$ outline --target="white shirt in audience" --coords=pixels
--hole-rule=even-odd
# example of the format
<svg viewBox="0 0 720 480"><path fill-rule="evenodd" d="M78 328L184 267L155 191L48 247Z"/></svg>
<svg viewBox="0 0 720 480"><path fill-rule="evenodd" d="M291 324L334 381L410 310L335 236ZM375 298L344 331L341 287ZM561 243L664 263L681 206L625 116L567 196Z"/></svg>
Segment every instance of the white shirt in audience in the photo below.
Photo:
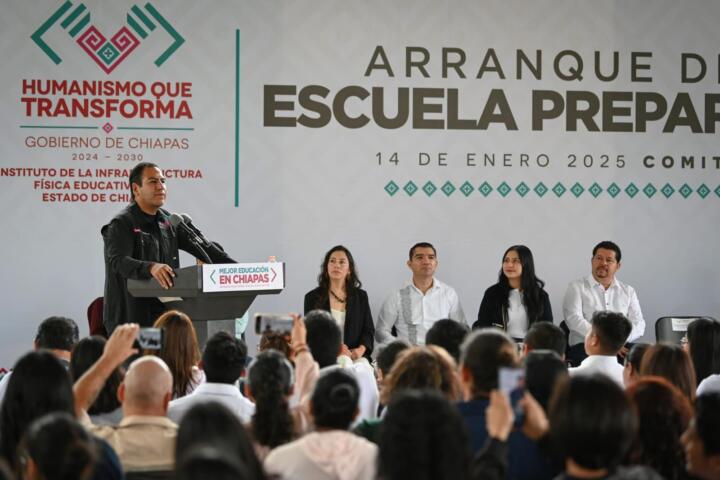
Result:
<svg viewBox="0 0 720 480"><path fill-rule="evenodd" d="M437 320L448 318L455 320L461 323L466 323L466 319L457 294L453 288L441 282L435 278L432 286L425 294L415 286L411 280L399 290L390 295L381 307L376 325L376 339L378 350L380 346L395 340L391 333L392 327L396 328L397 338L404 339L415 345L424 345L426 333Z"/></svg>
<svg viewBox="0 0 720 480"><path fill-rule="evenodd" d="M616 382L620 387L624 389L623 372L624 368L618 362L616 356L600 355L590 355L577 367L568 369L570 376L583 375L589 375L604 374Z"/></svg>
<svg viewBox="0 0 720 480"><path fill-rule="evenodd" d="M201 383L191 394L171 401L169 405L167 416L176 423L179 424L184 416L191 407L197 404L214 401L222 404L237 416L242 423L248 423L255 412L255 404L242 395L238 387L234 384L210 383Z"/></svg>
<svg viewBox="0 0 720 480"><path fill-rule="evenodd" d="M264 467L268 473L278 475L284 480L371 480L375 479L377 458L377 446L363 438L342 430L309 433L297 440L274 449L267 457L264 462Z"/></svg>
<svg viewBox="0 0 720 480"><path fill-rule="evenodd" d="M188 385L186 390L185 395L191 394L199 385L203 384L206 380L204 371L196 366L192 366L192 378ZM174 395L173 399L181 398L183 397L175 397Z"/></svg>
<svg viewBox="0 0 720 480"><path fill-rule="evenodd" d="M705 393L720 393L720 374L714 374L709 376L702 380L697 389L697 396L701 395Z"/></svg>
<svg viewBox="0 0 720 480"><path fill-rule="evenodd" d="M332 369L341 368L349 372L353 373L359 387L359 402L358 406L359 412L353 424L354 425L365 419L372 419L377 417L377 412L379 401L379 394L373 368L365 357L353 362L348 356L340 356L338 359L338 364L324 367L319 370L319 374Z"/></svg>
<svg viewBox="0 0 720 480"><path fill-rule="evenodd" d="M609 311L618 312L626 315L633 327L627 341L631 342L642 336L645 331L645 323L637 296L634 288L615 279L607 290L590 275L569 283L563 302L563 309L564 319L570 331L569 342L570 346L583 343L586 335L591 329L590 321L595 311Z"/></svg>

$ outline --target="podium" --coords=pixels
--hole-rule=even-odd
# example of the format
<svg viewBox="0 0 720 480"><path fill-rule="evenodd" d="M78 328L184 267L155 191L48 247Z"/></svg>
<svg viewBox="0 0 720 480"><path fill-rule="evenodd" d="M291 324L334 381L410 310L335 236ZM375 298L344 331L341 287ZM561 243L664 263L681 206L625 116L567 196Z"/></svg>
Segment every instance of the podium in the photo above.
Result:
<svg viewBox="0 0 720 480"><path fill-rule="evenodd" d="M234 320L244 315L257 295L279 294L285 287L284 262L268 262L266 263L216 264L195 265L176 269L172 287L168 289L162 288L156 279L141 280L129 279L127 283L128 290L133 297L158 298L164 305L167 310L177 310L186 314L192 319L201 349L209 337L218 330L230 330L234 336Z"/></svg>

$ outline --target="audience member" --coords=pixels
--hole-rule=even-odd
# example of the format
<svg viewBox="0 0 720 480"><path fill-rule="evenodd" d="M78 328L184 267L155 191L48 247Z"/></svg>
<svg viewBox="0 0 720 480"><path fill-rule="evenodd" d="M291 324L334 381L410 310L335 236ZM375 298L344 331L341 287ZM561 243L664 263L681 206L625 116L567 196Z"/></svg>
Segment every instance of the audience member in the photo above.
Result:
<svg viewBox="0 0 720 480"><path fill-rule="evenodd" d="M15 472L19 473L21 469L19 450L20 441L28 426L35 420L49 413L66 413L70 415L74 414L73 401L73 387L65 365L53 354L44 350L31 352L21 357L15 365L15 374L8 384L6 396L0 409L0 457L5 459ZM117 455L107 443L95 439L99 460L95 467L94 479L111 480L122 478L122 470Z"/></svg>
<svg viewBox="0 0 720 480"><path fill-rule="evenodd" d="M682 436L681 441L685 451L687 471L692 475L705 480L717 480L720 476L720 393L714 392L698 396L695 405L695 416L691 421L689 427Z"/></svg>
<svg viewBox="0 0 720 480"><path fill-rule="evenodd" d="M254 480L260 480L265 478L263 468L256 455L251 439L236 414L224 405L213 400L208 401L191 406L183 417L178 429L175 455L176 459L186 459L196 449L204 447L214 449L222 454L232 463L241 465L247 476L233 478L246 478ZM188 466L180 463L176 467L176 476L181 476L181 471ZM210 475L213 470L207 470L205 478L216 478Z"/></svg>
<svg viewBox="0 0 720 480"><path fill-rule="evenodd" d="M117 397L117 391L123 379L124 373L120 367L112 372L94 401L88 410L92 423L99 425L117 425L122 419L122 410L120 402ZM78 342L72 352L69 371L73 381L77 381L102 355L106 342L105 338L98 336L91 336L83 339Z"/></svg>
<svg viewBox="0 0 720 480"><path fill-rule="evenodd" d="M411 280L399 290L391 294L382 305L376 326L376 340L379 345L384 345L395 339L392 333L394 327L398 338L406 340L415 346L424 344L428 329L439 319L448 318L466 324L466 319L457 294L453 288L441 282L434 277L438 264L435 248L430 243L422 242L414 245L410 250L407 265L413 273Z"/></svg>
<svg viewBox="0 0 720 480"><path fill-rule="evenodd" d="M629 387L640 378L640 368L643 356L647 349L650 345L646 343L635 343L630 349L624 360L623 381L625 387Z"/></svg>
<svg viewBox="0 0 720 480"><path fill-rule="evenodd" d="M48 414L35 420L29 427L22 442L22 448L25 459L22 478L29 480L88 480L92 478L97 460L97 451L96 444L85 429L68 412L57 412Z"/></svg>
<svg viewBox="0 0 720 480"><path fill-rule="evenodd" d="M270 449L289 442L299 433L299 429L291 413L288 402L293 389L294 379L292 366L282 353L271 349L261 353L254 359L249 368L247 377L246 392L250 399L255 402L255 411L251 418L249 432L256 445L256 450L261 459L265 457Z"/></svg>
<svg viewBox="0 0 720 480"><path fill-rule="evenodd" d="M515 245L508 248L503 255L502 264L498 277L498 283L490 287L485 291L478 314L477 321L473 323L473 329L488 327L496 327L506 331L516 342L521 342L525 336L530 326L539 321L553 322L552 310L548 294L544 290L544 282L535 275L534 261L531 250L523 245Z"/></svg>
<svg viewBox="0 0 720 480"><path fill-rule="evenodd" d="M206 380L204 374L197 366L200 359L200 351L195 330L191 320L186 314L175 310L170 310L159 316L153 326L164 330L162 348L158 350L149 350L144 353L155 355L162 359L169 368L173 378L173 399L182 397L190 393Z"/></svg>
<svg viewBox="0 0 720 480"><path fill-rule="evenodd" d="M70 318L58 316L53 316L42 321L38 327L33 344L35 350L44 350L48 351L57 357L65 368L69 367L72 350L79 339L79 332L77 324ZM13 373L12 371L4 375L0 381L0 403L2 403L9 382Z"/></svg>
<svg viewBox="0 0 720 480"><path fill-rule="evenodd" d="M117 451L126 472L171 471L174 467L174 453L177 425L166 417L168 405L172 396L172 375L163 360L154 356L144 356L134 361L130 366L118 391L118 396L122 404L123 419L118 426L103 426L88 424L90 431L110 444ZM123 324L116 327L105 347L103 355L75 384L75 408L81 418L85 416L88 408L110 374L135 351L133 347L139 328L137 324Z"/></svg>
<svg viewBox="0 0 720 480"><path fill-rule="evenodd" d="M277 448L270 453L264 463L268 473L280 475L284 480L324 479L331 480L375 480L377 451L377 447L363 438L354 435L347 430L358 413L359 388L353 374L341 369L332 369L321 373L311 399L311 410L315 431L306 435L295 441Z"/></svg>
<svg viewBox="0 0 720 480"><path fill-rule="evenodd" d="M698 385L698 389L697 393L700 394L707 389L712 390L720 391L720 324L717 320L705 318L701 318L694 321L688 326L687 335L687 350L691 358L696 374Z"/></svg>
<svg viewBox="0 0 720 480"><path fill-rule="evenodd" d="M174 478L177 480L204 480L208 479L217 480L253 480L265 478L263 477L252 476L242 464L234 459L222 449L206 445L201 445L192 448L179 460L177 471Z"/></svg>
<svg viewBox="0 0 720 480"><path fill-rule="evenodd" d="M489 403L485 414L488 437L483 447L474 457L471 466L471 479L476 480L503 480L507 477L508 465L508 448L507 441L515 423L515 409L511 405L507 393L497 390L491 390ZM548 428L548 421L545 412L530 393L526 391L523 397L518 403L524 417L522 424L522 430L528 438L537 441L547 436Z"/></svg>
<svg viewBox="0 0 720 480"><path fill-rule="evenodd" d="M525 387L542 407L546 411L554 388L558 380L568 375L568 369L566 364L555 351L549 350L532 350L524 357L525 375Z"/></svg>
<svg viewBox="0 0 720 480"><path fill-rule="evenodd" d="M621 266L621 250L614 242L602 241L594 247L591 260L591 275L579 279L570 283L566 292L563 303L564 320L570 331L567 359L572 366L577 366L589 354L584 351L584 340L591 329L591 318L596 311L612 311L621 313L629 319L632 329L627 341L631 342L643 335L645 331L645 323L635 289L617 279L615 275ZM621 357L625 355L626 348L620 350Z"/></svg>
<svg viewBox="0 0 720 480"><path fill-rule="evenodd" d="M11 471L10 467L4 459L0 458L0 480L15 480L15 478Z"/></svg>
<svg viewBox="0 0 720 480"><path fill-rule="evenodd" d="M681 435L687 428L692 416L692 407L689 401L681 391L661 377L646 376L639 379L627 388L627 394L639 417L639 431L627 461L627 465L645 465L651 467L666 480L686 479L687 475L685 468L685 459L680 441Z"/></svg>
<svg viewBox="0 0 720 480"><path fill-rule="evenodd" d="M69 375L63 363L54 355L48 351L40 350L31 352L21 357L14 367L14 373L8 383L5 397L0 410L0 454L16 473L20 471L19 446L22 436L32 421L48 413L57 411L73 413L73 393Z"/></svg>
<svg viewBox="0 0 720 480"><path fill-rule="evenodd" d="M560 327L550 322L543 321L533 323L525 336L523 346L523 356L534 350L550 350L556 352L562 360L564 360L567 346L567 342L565 334Z"/></svg>
<svg viewBox="0 0 720 480"><path fill-rule="evenodd" d="M447 351L456 363L459 362L460 350L460 346L471 329L464 323L460 323L450 319L441 319L434 323L427 333L425 341L426 345L435 345L441 347Z"/></svg>
<svg viewBox="0 0 720 480"><path fill-rule="evenodd" d="M329 369L342 368L353 373L360 389L359 414L357 421L376 417L378 406L378 391L373 369L366 358L362 357L354 361L342 354L342 347L340 330L331 315L323 310L313 310L307 314L304 323L306 330L305 336L307 344L305 350L309 349L308 356L312 357L317 364L318 369L313 369L315 376ZM308 407L310 395L314 387L314 379L312 378L303 383L299 393L302 403ZM302 369L302 362L296 355L296 368ZM293 337L293 342L297 341Z"/></svg>
<svg viewBox="0 0 720 480"><path fill-rule="evenodd" d="M285 332L277 332L270 330L265 330L262 334L258 346L258 353L271 349L279 351L287 358L291 360L292 358L291 338L289 334Z"/></svg>
<svg viewBox="0 0 720 480"><path fill-rule="evenodd" d="M382 402L387 405L393 396L402 391L410 389L420 390L424 389L436 391L453 403L462 399L462 392L457 373L457 367L454 361L445 350L436 346L431 345L412 347L400 353L386 380L386 387L383 391Z"/></svg>
<svg viewBox="0 0 720 480"><path fill-rule="evenodd" d="M663 344L661 343L650 346L643 356L640 369L641 376L649 375L662 377L681 390L691 402L695 399L696 386L697 384L695 374L690 356L679 345Z"/></svg>
<svg viewBox="0 0 720 480"><path fill-rule="evenodd" d="M500 330L492 328L478 330L470 334L462 346L460 371L465 401L457 405L470 434L472 452L478 452L483 447L488 437L485 417L491 391L497 389L500 367L517 367L518 363L516 346L510 337ZM510 478L528 479L533 478L551 478L557 472L549 459L545 458L536 444L523 431L515 430L508 437L509 455L509 467L508 474Z"/></svg>
<svg viewBox="0 0 720 480"><path fill-rule="evenodd" d="M367 293L361 288L362 284L359 279L353 256L347 248L341 245L336 245L325 254L318 277L318 287L307 293L304 299L304 313L308 314L311 310L320 309L329 312L338 324L342 335L343 353L354 360L364 356L369 359L373 350L375 329Z"/></svg>
<svg viewBox="0 0 720 480"><path fill-rule="evenodd" d="M382 399L382 392L388 376L400 353L410 348L410 344L403 340L394 340L378 351L380 352L376 356L376 366L375 371L380 392L380 396Z"/></svg>
<svg viewBox="0 0 720 480"><path fill-rule="evenodd" d="M623 367L617 362L617 356L624 345L632 329L631 323L623 314L609 311L598 311L593 314L591 321L591 329L586 336L584 349L589 356L584 359L578 367L568 369L571 375L588 375L603 374L608 376L620 386L624 386L623 375Z"/></svg>
<svg viewBox="0 0 720 480"><path fill-rule="evenodd" d="M455 402L461 400L462 395L455 362L445 350L433 345L412 347L400 353L393 367L385 380L381 401L382 405L388 405L394 396L405 390L428 390L437 391L450 401ZM358 424L354 432L375 443L379 443L379 434L383 419L366 419Z"/></svg>
<svg viewBox="0 0 720 480"><path fill-rule="evenodd" d="M466 430L463 421L456 408L438 392L428 391L406 390L394 396L388 408L380 434L378 472L378 478L385 480L464 480L468 478L468 467L470 455Z"/></svg>
<svg viewBox="0 0 720 480"><path fill-rule="evenodd" d="M662 479L651 469L644 466L637 466L625 468L619 466L630 450L638 428L638 420L621 386L604 375L582 375L569 378L559 384L551 400L549 412L550 433L554 446L565 459L565 471L557 480L586 478L609 479Z"/></svg>
<svg viewBox="0 0 720 480"><path fill-rule="evenodd" d="M241 394L237 383L244 371L247 357L247 347L242 340L238 339L226 332L220 331L211 337L206 344L202 359L202 364L206 379L205 383L200 384L191 394L171 401L168 410L168 418L179 424L186 412L194 405L212 400L218 402L226 407L236 415L241 422L248 424L255 410L255 405Z"/></svg>

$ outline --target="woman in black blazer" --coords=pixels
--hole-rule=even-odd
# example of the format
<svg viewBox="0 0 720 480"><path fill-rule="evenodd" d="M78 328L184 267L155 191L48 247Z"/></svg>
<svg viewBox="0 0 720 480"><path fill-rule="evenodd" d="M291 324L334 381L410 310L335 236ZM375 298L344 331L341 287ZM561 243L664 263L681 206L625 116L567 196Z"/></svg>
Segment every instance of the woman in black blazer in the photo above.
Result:
<svg viewBox="0 0 720 480"><path fill-rule="evenodd" d="M486 290L480 306L477 321L473 323L473 329L493 326L506 330L516 341L522 341L530 326L537 321L553 321L552 311L548 295L543 288L545 283L535 276L534 262L532 253L529 248L523 245L516 245L508 248L503 256L503 261L497 283Z"/></svg>
<svg viewBox="0 0 720 480"><path fill-rule="evenodd" d="M325 255L318 278L319 286L305 295L304 304L304 310L305 314L314 309L321 309L330 312L336 320L342 326L343 336L343 353L349 356L354 360L363 357L370 358L373 349L374 335L374 325L368 299L367 293L361 289L361 283L357 275L353 258L349 250L342 245L338 245L329 250Z"/></svg>

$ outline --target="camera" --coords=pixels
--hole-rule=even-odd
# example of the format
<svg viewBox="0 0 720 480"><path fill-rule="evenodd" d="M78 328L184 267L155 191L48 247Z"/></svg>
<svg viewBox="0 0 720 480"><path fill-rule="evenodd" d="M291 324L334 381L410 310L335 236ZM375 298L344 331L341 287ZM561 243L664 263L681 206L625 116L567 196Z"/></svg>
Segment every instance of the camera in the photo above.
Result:
<svg viewBox="0 0 720 480"><path fill-rule="evenodd" d="M278 314L258 313L254 315L255 321L255 331L257 334L261 334L266 331L290 334L293 324L293 317L288 314Z"/></svg>

